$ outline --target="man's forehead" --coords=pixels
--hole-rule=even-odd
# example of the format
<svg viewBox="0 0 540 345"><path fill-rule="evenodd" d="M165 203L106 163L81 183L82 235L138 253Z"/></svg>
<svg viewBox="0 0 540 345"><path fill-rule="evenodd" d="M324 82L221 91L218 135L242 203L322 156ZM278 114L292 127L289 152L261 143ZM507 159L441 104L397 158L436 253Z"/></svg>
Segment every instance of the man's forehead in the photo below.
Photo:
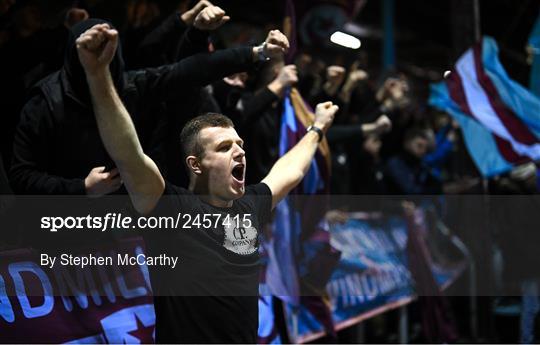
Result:
<svg viewBox="0 0 540 345"><path fill-rule="evenodd" d="M199 136L200 140L203 145L210 144L217 144L221 142L229 140L236 141L241 139L236 131L233 127L206 127L200 131Z"/></svg>

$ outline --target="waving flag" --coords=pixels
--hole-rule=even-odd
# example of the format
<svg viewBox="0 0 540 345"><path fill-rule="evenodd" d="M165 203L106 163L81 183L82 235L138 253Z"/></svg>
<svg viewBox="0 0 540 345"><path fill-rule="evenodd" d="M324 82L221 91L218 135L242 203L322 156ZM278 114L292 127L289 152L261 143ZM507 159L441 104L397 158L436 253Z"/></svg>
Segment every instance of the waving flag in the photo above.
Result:
<svg viewBox="0 0 540 345"><path fill-rule="evenodd" d="M329 181L330 161L328 144L325 139L321 144L302 183L286 198L276 206L276 215L271 238L265 242L264 247L268 261L266 268L265 283L272 295L276 296L294 308L304 305L324 325L328 333L334 332L330 309L323 299L326 284L335 266L339 260L339 253L331 248L327 222L323 219L327 209L323 199L329 191ZM305 134L309 124L313 122L314 116L301 97L297 90L293 89L284 99L284 109L281 122L279 153L281 157L300 141Z"/></svg>
<svg viewBox="0 0 540 345"><path fill-rule="evenodd" d="M273 234L267 253L269 258L266 281L272 293L292 305L299 305L300 288L298 268L300 257L303 250L301 240L316 237L329 239L329 236L312 236L319 231L324 231L324 222L321 223L324 213L319 199L315 202L310 203L308 198L297 199L298 194L307 195L324 194L328 193L330 160L327 141L323 141L302 182L290 195L276 206L276 215ZM305 134L307 125L313 121L313 115L307 108L298 92L294 89L284 98L284 109L281 122L279 152L281 157L300 141ZM309 222L305 218L310 218Z"/></svg>
<svg viewBox="0 0 540 345"><path fill-rule="evenodd" d="M485 37L483 40L468 50L461 56L449 77L443 82L431 86L430 104L449 113L459 122L463 131L466 145L475 163L483 176L489 177L508 171L514 166L528 161L540 159L540 99L509 77L498 59L498 48L496 43L491 37Z"/></svg>

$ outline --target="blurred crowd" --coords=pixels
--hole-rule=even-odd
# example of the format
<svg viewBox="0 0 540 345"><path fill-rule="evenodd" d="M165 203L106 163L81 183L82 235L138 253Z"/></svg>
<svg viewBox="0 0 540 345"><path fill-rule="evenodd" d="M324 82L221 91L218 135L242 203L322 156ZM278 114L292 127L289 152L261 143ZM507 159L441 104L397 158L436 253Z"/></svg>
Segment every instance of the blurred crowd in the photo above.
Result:
<svg viewBox="0 0 540 345"><path fill-rule="evenodd" d="M363 54L349 60L339 56L321 58L316 54L299 48L293 62L279 59L248 66L222 78L218 75L208 76L207 84L181 80L168 91L175 96L167 99L146 99L140 127L144 127L143 141L169 180L182 186L187 183L177 143L178 134L183 124L196 115L207 112L223 113L232 119L246 143L249 165L247 176L249 183L260 181L278 157L279 129L284 99L291 87L296 87L310 107L323 100L331 100L341 107L335 123L328 135L332 156L332 194L437 194L464 172L456 168L457 126L447 115L426 108L426 95L414 91L418 82L398 72L381 75L371 69ZM149 69L176 63L190 56L215 50L211 34L231 18L220 7L215 14L226 18L206 28L193 22L198 14L213 4L204 0L197 3L182 0L173 13L163 13L157 2L133 0L125 3L125 13L112 15L103 1L91 1L71 3L53 13L44 1L2 0L0 8L0 60L2 97L0 101L2 112L1 155L14 192L21 194L108 194L119 190L118 176L110 172L105 154L95 154L99 138L84 138L86 146L77 147L58 138L80 137L86 127L74 116L69 119L59 112L78 112L63 97L86 86L80 70L70 58L70 28L91 17L116 18L120 23L111 22L121 31L122 53L117 73ZM63 71L64 85L60 88L46 88L46 77L57 71ZM88 100L77 99L82 106ZM37 100L45 98L47 105Z"/></svg>

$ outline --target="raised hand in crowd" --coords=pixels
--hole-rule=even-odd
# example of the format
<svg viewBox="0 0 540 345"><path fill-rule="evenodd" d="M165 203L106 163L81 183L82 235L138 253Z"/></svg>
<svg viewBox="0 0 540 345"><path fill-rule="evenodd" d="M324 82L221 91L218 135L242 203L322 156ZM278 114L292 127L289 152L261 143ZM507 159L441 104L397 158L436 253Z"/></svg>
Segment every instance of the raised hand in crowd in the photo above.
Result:
<svg viewBox="0 0 540 345"><path fill-rule="evenodd" d="M387 115L383 114L378 117L375 121L369 123L365 123L361 125L362 135L364 136L375 135L379 135L387 133L391 131L392 127L392 122Z"/></svg>
<svg viewBox="0 0 540 345"><path fill-rule="evenodd" d="M76 41L77 50L80 62L88 75L93 75L102 72L107 69L115 54L118 44L118 32L110 27L108 24L98 24L83 33Z"/></svg>
<svg viewBox="0 0 540 345"><path fill-rule="evenodd" d="M391 131L392 127L392 123L389 117L388 116L383 114L377 118L375 122L376 130L377 134L381 134L386 133Z"/></svg>
<svg viewBox="0 0 540 345"><path fill-rule="evenodd" d="M339 109L339 107L331 102L326 102L317 104L315 111L314 127L320 128L324 133L329 129L334 119L335 115Z"/></svg>
<svg viewBox="0 0 540 345"><path fill-rule="evenodd" d="M137 211L144 214L152 210L164 190L164 181L154 161L145 155L137 135L136 129L113 84L109 67L118 46L118 32L105 23L94 26L82 34L76 41L79 58L86 75L93 102L94 113L100 134L107 152L116 164Z"/></svg>
<svg viewBox="0 0 540 345"><path fill-rule="evenodd" d="M295 65L287 65L282 67L277 76L267 87L276 95L281 97L286 89L294 85L298 82L298 76L297 69Z"/></svg>
<svg viewBox="0 0 540 345"><path fill-rule="evenodd" d="M368 79L369 77L368 73L363 70L358 68L358 64L356 61L351 67L350 71L344 84L342 88L339 96L341 100L345 103L349 103L351 98L352 93L359 83Z"/></svg>
<svg viewBox="0 0 540 345"><path fill-rule="evenodd" d="M391 111L398 109L402 109L407 106L411 102L408 96L409 86L406 80L399 78L388 78L384 83L382 87L378 91L376 97L378 101L382 103L383 106L386 110Z"/></svg>
<svg viewBox="0 0 540 345"><path fill-rule="evenodd" d="M360 82L368 79L369 76L367 72L363 70L359 69L351 72L348 77L347 82L353 85L357 85Z"/></svg>
<svg viewBox="0 0 540 345"><path fill-rule="evenodd" d="M305 136L290 150L275 163L268 174L262 181L269 187L272 192L272 201L273 207L301 182L309 168L314 155L323 137L330 127L339 108L331 102L325 102L316 105L314 124L309 128Z"/></svg>
<svg viewBox="0 0 540 345"><path fill-rule="evenodd" d="M211 31L217 29L230 20L230 16L227 16L224 10L217 6L208 6L199 12L194 21L193 24L194 27L200 30L207 31Z"/></svg>
<svg viewBox="0 0 540 345"><path fill-rule="evenodd" d="M122 182L121 178L117 169L106 172L104 166L98 167L92 169L89 174L84 181L86 192L87 195L97 197L112 193L118 190L122 186Z"/></svg>
<svg viewBox="0 0 540 345"><path fill-rule="evenodd" d="M323 86L324 90L328 96L334 96L337 92L343 81L345 77L345 68L339 66L333 65L328 67L327 66L326 75L326 81Z"/></svg>
<svg viewBox="0 0 540 345"><path fill-rule="evenodd" d="M264 57L272 59L280 58L288 51L289 47L289 42L286 36L278 30L271 30L268 34L264 42L258 47L256 47L257 58L261 53Z"/></svg>
<svg viewBox="0 0 540 345"><path fill-rule="evenodd" d="M196 18L202 10L209 6L213 6L213 5L210 1L204 0L202 0L198 2L192 8L184 12L181 16L181 20L187 25L193 25L194 22Z"/></svg>

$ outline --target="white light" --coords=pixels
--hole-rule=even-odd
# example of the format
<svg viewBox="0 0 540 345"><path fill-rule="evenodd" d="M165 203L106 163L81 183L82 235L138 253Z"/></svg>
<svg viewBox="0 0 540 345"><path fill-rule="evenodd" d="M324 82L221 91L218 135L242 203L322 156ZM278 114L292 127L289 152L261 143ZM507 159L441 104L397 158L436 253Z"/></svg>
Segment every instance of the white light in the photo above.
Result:
<svg viewBox="0 0 540 345"><path fill-rule="evenodd" d="M357 49L360 48L361 44L360 40L353 36L339 31L336 31L336 32L332 34L330 38L331 42L332 42L338 45L353 49Z"/></svg>
<svg viewBox="0 0 540 345"><path fill-rule="evenodd" d="M452 71L448 70L444 72L443 77L444 78L446 79L447 78L450 76L451 72Z"/></svg>

